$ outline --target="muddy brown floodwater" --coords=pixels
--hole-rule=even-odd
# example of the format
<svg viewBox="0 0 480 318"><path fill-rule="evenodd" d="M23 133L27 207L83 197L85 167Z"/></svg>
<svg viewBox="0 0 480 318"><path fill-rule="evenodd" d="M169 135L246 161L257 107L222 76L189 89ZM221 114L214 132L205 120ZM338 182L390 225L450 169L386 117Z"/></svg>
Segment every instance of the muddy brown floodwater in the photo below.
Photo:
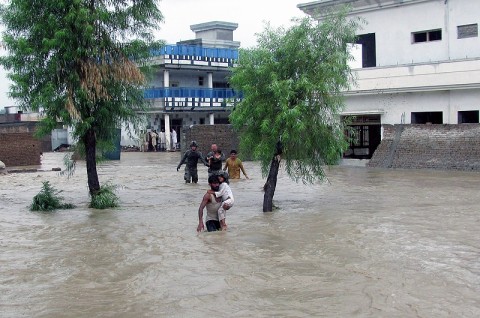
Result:
<svg viewBox="0 0 480 318"><path fill-rule="evenodd" d="M180 158L180 153L122 153L121 160L101 164L98 168L101 183L110 182L117 184L122 207L108 210L89 209L85 167L81 161L73 177L68 179L53 171L9 174L0 178L0 317L351 317L480 317L480 173L402 170L383 170L344 166L327 169L329 182L306 185L294 183L281 172L273 203L280 208L274 213L262 213L262 179L258 162L244 162L251 180L232 180L231 187L235 194L235 206L228 213L229 232L196 234L198 204L208 186L206 168L199 167L200 184L184 184L182 172L175 171ZM46 180L62 192L67 202L74 203L78 208L50 213L30 212L27 206ZM41 169L61 168L63 153L45 153Z"/></svg>

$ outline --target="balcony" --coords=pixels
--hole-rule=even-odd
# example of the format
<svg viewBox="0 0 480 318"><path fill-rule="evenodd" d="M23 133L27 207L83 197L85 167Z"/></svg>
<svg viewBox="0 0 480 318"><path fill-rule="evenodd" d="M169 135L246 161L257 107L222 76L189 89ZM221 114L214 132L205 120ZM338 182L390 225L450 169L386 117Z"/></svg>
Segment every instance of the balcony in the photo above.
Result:
<svg viewBox="0 0 480 318"><path fill-rule="evenodd" d="M144 90L144 97L147 99L161 99L161 103L165 110L176 111L183 111L188 110L192 111L211 110L215 108L227 109L227 108L235 106L233 105L242 98L242 95L229 88L215 88L211 89L205 88L173 87L163 88L155 87Z"/></svg>
<svg viewBox="0 0 480 318"><path fill-rule="evenodd" d="M457 60L437 62L412 64L359 69L355 69L357 80L356 86L349 90L346 95L373 95L381 93L399 93L429 91L443 90L476 89L480 88L480 59L466 59L464 60Z"/></svg>
<svg viewBox="0 0 480 318"><path fill-rule="evenodd" d="M227 88L219 88L215 89L201 88L175 87L161 88L149 88L144 91L144 96L146 99L165 98L181 98L179 97L188 98L221 98L225 99L234 98L241 98L240 94L237 94L233 89Z"/></svg>
<svg viewBox="0 0 480 318"><path fill-rule="evenodd" d="M179 45L167 45L160 49L151 51L152 57L161 64L169 65L190 65L198 67L199 66L224 67L233 67L238 58L239 54L237 49L219 48L212 48L199 46Z"/></svg>

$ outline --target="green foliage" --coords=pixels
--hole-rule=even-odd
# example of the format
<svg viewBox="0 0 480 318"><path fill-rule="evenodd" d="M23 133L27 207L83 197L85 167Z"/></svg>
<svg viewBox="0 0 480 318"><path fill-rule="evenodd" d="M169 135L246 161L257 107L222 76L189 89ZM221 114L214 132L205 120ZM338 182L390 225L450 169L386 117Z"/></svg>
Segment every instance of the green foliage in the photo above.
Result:
<svg viewBox="0 0 480 318"><path fill-rule="evenodd" d="M59 196L62 191L56 189L50 185L49 181L44 181L43 183L42 190L38 194L34 196L32 203L30 206L30 211L52 211L58 209L71 209L76 207L72 204L67 204L63 203L63 197Z"/></svg>
<svg viewBox="0 0 480 318"><path fill-rule="evenodd" d="M9 55L0 57L0 64L9 72L8 76L13 84L9 93L21 108L43 113L46 117L42 122L41 132L45 134L56 128L58 120L72 127L74 138L84 145L86 152L88 182L91 193L97 193L99 185L95 162L97 149L108 148L115 139L116 129L122 125L131 131L137 131L143 118L138 115L149 107L149 103L142 94L147 83L146 73L151 50L160 48L163 43L152 38L153 31L163 19L156 0L44 0L40 1L14 0L1 7L0 18L5 27L2 39Z"/></svg>
<svg viewBox="0 0 480 318"><path fill-rule="evenodd" d="M65 168L65 169L60 172L60 175L64 176L65 174L68 178L72 177L75 171L76 167L76 162L77 161L72 158L76 150L76 146L71 146L71 153L70 151L64 154L63 161Z"/></svg>
<svg viewBox="0 0 480 318"><path fill-rule="evenodd" d="M111 184L106 184L101 186L99 191L95 195L91 196L90 208L101 209L105 209L109 208L118 207L119 203L119 197L115 194L116 186Z"/></svg>
<svg viewBox="0 0 480 318"><path fill-rule="evenodd" d="M94 128L98 140L109 141L121 123L138 124L136 112L149 106L143 97L143 88L146 83L145 78L137 66L145 66L151 49L160 47L163 43L153 40L151 31L163 18L154 0L132 1L105 0L89 1L67 0L63 1L53 0L38 1L16 0L5 6L1 12L1 17L6 29L2 37L10 55L1 58L0 63L10 72L9 77L14 83L10 95L20 103L21 108L37 111L43 111L47 118L43 122L43 131L47 133L56 126L58 119L74 128L74 136L81 140L86 130ZM133 58L137 64L132 63Z"/></svg>
<svg viewBox="0 0 480 318"><path fill-rule="evenodd" d="M271 160L276 153L277 142L281 141L286 170L289 176L296 181L310 182L324 178L323 165L336 163L348 145L344 136L344 127L338 115L344 107L342 93L354 80L347 62L352 59L346 44L355 42L355 33L359 25L359 20L348 20L345 10L329 17L319 23L311 18L297 19L295 25L287 29L281 28L273 29L269 26L258 36L256 48L241 50L238 65L233 71L230 82L235 89L243 93L243 99L235 108L230 117L231 124L240 132L240 148L244 155L261 161L263 176L267 175Z"/></svg>

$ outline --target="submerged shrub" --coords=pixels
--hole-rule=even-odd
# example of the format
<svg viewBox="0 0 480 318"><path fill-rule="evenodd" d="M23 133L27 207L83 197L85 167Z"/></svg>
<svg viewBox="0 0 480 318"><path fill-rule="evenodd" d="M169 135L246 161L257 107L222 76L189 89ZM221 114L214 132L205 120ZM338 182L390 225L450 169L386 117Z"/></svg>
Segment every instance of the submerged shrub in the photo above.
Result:
<svg viewBox="0 0 480 318"><path fill-rule="evenodd" d="M50 185L49 181L44 181L41 191L36 195L34 196L32 204L30 206L30 211L52 211L58 209L71 209L76 207L72 204L67 204L62 202L63 198L58 194L62 192L61 190L57 190L52 186Z"/></svg>
<svg viewBox="0 0 480 318"><path fill-rule="evenodd" d="M111 184L106 184L101 186L99 192L95 195L91 197L90 208L101 209L111 208L119 206L118 202L119 200L118 196L114 193L116 190L116 186Z"/></svg>

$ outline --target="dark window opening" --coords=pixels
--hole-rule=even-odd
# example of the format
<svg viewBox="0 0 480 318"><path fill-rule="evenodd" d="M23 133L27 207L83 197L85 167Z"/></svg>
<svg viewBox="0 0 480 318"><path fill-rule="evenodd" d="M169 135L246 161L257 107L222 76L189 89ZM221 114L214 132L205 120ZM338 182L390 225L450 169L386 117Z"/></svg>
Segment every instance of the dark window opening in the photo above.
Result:
<svg viewBox="0 0 480 318"><path fill-rule="evenodd" d="M229 120L228 117L226 118L215 118L215 124L229 124Z"/></svg>
<svg viewBox="0 0 480 318"><path fill-rule="evenodd" d="M458 114L458 124L467 123L479 123L479 111L459 111Z"/></svg>
<svg viewBox="0 0 480 318"><path fill-rule="evenodd" d="M204 118L200 118L200 125L204 125L205 123L205 119Z"/></svg>
<svg viewBox="0 0 480 318"><path fill-rule="evenodd" d="M473 37L478 37L478 24L467 24L469 25L465 25L457 26L457 35L458 39L468 38Z"/></svg>
<svg viewBox="0 0 480 318"><path fill-rule="evenodd" d="M213 82L213 88L229 88L229 83L225 82Z"/></svg>
<svg viewBox="0 0 480 318"><path fill-rule="evenodd" d="M412 33L412 42L414 43L418 43L434 41L438 41L442 40L442 31L440 28L439 30L435 30L416 32Z"/></svg>
<svg viewBox="0 0 480 318"><path fill-rule="evenodd" d="M414 124L443 124L443 112L412 112L411 115L411 123Z"/></svg>
<svg viewBox="0 0 480 318"><path fill-rule="evenodd" d="M413 36L413 41L414 43L427 42L427 33L423 32L424 33L414 33Z"/></svg>
<svg viewBox="0 0 480 318"><path fill-rule="evenodd" d="M198 84L199 86L203 86L204 84L204 77L198 77Z"/></svg>
<svg viewBox="0 0 480 318"><path fill-rule="evenodd" d="M358 40L354 43L362 45L362 67L364 68L371 67L375 67L376 65L376 46L375 35L374 33L370 33L368 34L358 35Z"/></svg>
<svg viewBox="0 0 480 318"><path fill-rule="evenodd" d="M442 34L441 30L435 30L437 31L432 31L428 32L428 41L438 41L442 40Z"/></svg>

